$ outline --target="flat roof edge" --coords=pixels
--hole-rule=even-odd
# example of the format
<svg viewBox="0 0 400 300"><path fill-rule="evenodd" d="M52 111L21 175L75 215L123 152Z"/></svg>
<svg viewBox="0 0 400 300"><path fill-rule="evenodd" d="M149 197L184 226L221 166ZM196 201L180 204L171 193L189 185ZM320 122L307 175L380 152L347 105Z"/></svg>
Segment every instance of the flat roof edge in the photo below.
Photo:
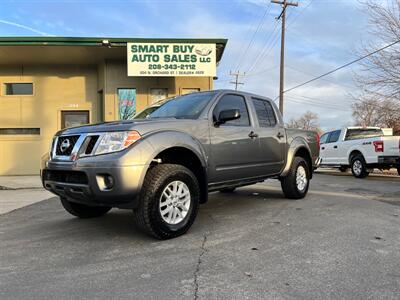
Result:
<svg viewBox="0 0 400 300"><path fill-rule="evenodd" d="M93 45L102 44L103 40L107 40L112 43L144 42L177 43L211 43L222 44L226 45L228 40L221 38L121 38L99 37L51 37L45 36L43 37L0 37L0 44L9 43L16 45L22 45L26 44L30 45L34 43L46 45L47 44L56 44L61 43L77 45L82 43L86 45Z"/></svg>
<svg viewBox="0 0 400 300"><path fill-rule="evenodd" d="M0 37L0 46L103 46L103 41L106 40L110 43L112 47L122 47L131 42L156 43L208 43L217 44L217 62L219 62L223 55L228 39L218 38L119 38L97 37L57 37L49 36L37 37L33 36L31 37Z"/></svg>

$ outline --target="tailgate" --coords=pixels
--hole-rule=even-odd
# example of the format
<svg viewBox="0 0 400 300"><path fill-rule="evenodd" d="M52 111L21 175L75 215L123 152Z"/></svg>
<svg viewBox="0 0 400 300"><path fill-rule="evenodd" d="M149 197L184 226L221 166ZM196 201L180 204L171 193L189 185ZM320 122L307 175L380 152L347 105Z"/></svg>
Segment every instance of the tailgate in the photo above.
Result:
<svg viewBox="0 0 400 300"><path fill-rule="evenodd" d="M400 136L384 136L380 138L384 143L384 148L383 155L386 156L400 156Z"/></svg>

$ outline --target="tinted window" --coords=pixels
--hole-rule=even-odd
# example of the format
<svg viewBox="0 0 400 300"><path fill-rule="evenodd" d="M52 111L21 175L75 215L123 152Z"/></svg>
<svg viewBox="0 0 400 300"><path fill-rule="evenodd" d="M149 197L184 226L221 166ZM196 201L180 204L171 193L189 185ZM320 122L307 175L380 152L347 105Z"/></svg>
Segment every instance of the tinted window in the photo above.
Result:
<svg viewBox="0 0 400 300"><path fill-rule="evenodd" d="M252 100L255 108L260 127L272 127L276 125L276 120L274 112L272 107L270 103L266 101L252 98Z"/></svg>
<svg viewBox="0 0 400 300"><path fill-rule="evenodd" d="M149 118L166 118L189 119L197 119L205 107L211 99L213 99L217 92L199 92L177 97L170 100L165 103L152 113L149 116Z"/></svg>
<svg viewBox="0 0 400 300"><path fill-rule="evenodd" d="M348 129L346 133L346 137L345 140L350 140L366 138L372 137L383 136L383 131L380 129Z"/></svg>
<svg viewBox="0 0 400 300"><path fill-rule="evenodd" d="M329 137L329 143L337 142L340 136L341 131L339 130L331 132L330 136Z"/></svg>
<svg viewBox="0 0 400 300"><path fill-rule="evenodd" d="M323 144L328 142L329 133L326 133L322 135L320 139L320 144Z"/></svg>
<svg viewBox="0 0 400 300"><path fill-rule="evenodd" d="M235 109L239 109L240 113L240 118L238 119L229 121L225 123L225 125L242 126L250 126L249 116L245 100L242 96L236 95L225 95L220 99L218 103L214 109L213 115L214 121L216 121L221 111L226 110Z"/></svg>
<svg viewBox="0 0 400 300"><path fill-rule="evenodd" d="M31 83L5 83L5 95L33 95L33 84Z"/></svg>

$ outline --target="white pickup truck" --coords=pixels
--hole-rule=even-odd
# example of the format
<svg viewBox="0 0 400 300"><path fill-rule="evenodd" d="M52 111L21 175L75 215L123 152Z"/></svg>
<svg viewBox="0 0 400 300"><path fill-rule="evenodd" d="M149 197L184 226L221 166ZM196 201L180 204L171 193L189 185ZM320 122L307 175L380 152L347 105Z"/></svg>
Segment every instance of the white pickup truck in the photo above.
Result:
<svg viewBox="0 0 400 300"><path fill-rule="evenodd" d="M381 128L373 127L349 127L328 132L322 135L320 141L320 154L321 160L320 167L338 167L342 172L346 172L348 168L351 168L353 175L358 178L365 178L375 168L384 169L396 168L400 176L400 136L386 135Z"/></svg>

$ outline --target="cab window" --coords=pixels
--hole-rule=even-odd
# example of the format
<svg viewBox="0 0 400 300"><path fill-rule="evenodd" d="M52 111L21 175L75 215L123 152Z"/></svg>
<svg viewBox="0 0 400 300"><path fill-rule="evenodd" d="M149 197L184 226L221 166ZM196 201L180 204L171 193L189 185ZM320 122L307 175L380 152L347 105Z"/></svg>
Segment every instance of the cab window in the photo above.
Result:
<svg viewBox="0 0 400 300"><path fill-rule="evenodd" d="M276 125L276 118L272 107L270 103L266 101L258 99L252 98L252 101L256 112L260 127L272 127Z"/></svg>
<svg viewBox="0 0 400 300"><path fill-rule="evenodd" d="M234 120L228 121L223 125L234 126L250 126L250 123L248 111L244 97L237 95L232 94L228 94L223 96L222 97L217 104L214 109L213 114L214 122L218 119L220 112L224 110L237 109L240 111L240 118Z"/></svg>
<svg viewBox="0 0 400 300"><path fill-rule="evenodd" d="M323 134L320 139L320 144L324 144L328 142L328 138L330 133L329 132L324 134Z"/></svg>
<svg viewBox="0 0 400 300"><path fill-rule="evenodd" d="M341 130L337 130L332 132L331 133L328 140L329 143L337 142L340 136Z"/></svg>

